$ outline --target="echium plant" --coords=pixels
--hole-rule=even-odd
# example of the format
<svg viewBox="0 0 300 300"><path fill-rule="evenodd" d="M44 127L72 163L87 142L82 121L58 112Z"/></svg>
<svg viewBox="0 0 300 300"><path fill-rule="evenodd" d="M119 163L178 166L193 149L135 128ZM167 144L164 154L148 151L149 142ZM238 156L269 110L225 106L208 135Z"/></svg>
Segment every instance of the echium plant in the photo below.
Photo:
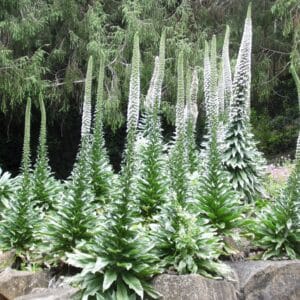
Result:
<svg viewBox="0 0 300 300"><path fill-rule="evenodd" d="M218 263L218 257L221 251L219 240L216 236L214 230L207 223L208 221L204 219L197 219L196 216L188 211L190 197L189 188L189 181L187 175L189 171L186 154L186 121L184 117L184 85L183 62L183 53L181 52L178 58L178 83L176 121L176 133L174 143L170 151L170 165L172 185L172 189L169 200L163 205L162 209L156 219L158 223L151 226L156 245L156 249L165 270L171 269L181 274L198 273L208 277L220 276L225 270L222 265ZM194 84L196 85L196 75L194 75ZM195 96L195 90L191 94Z"/></svg>
<svg viewBox="0 0 300 300"><path fill-rule="evenodd" d="M189 192L188 175L189 169L187 157L186 144L186 122L184 117L185 113L185 95L184 78L184 74L183 51L181 51L178 56L177 75L177 92L176 115L176 119L175 136L169 151L169 164L171 179L171 185L174 192L177 200L179 204L184 206L188 200L189 196Z"/></svg>
<svg viewBox="0 0 300 300"><path fill-rule="evenodd" d="M286 186L282 191L278 198L274 202L270 202L257 216L249 227L249 231L254 234L254 243L264 250L262 257L264 260L273 257L287 257L291 259L300 258L300 161L299 148L300 130L299 132L297 143L294 168L289 178ZM297 86L299 105L299 112L300 110L300 79L292 65L292 73Z"/></svg>
<svg viewBox="0 0 300 300"><path fill-rule="evenodd" d="M189 92L187 93L185 109L186 134L186 139L187 155L189 170L191 174L197 171L199 163L199 154L196 143L196 138L195 133L196 129L196 125L198 114L197 98L198 90L198 73L195 68L192 74L192 79L189 87L187 87L187 91L189 88Z"/></svg>
<svg viewBox="0 0 300 300"><path fill-rule="evenodd" d="M259 153L256 148L256 144L251 133L251 128L249 118L250 87L251 79L250 69L251 61L251 44L252 34L251 11L251 6L249 6L245 24L243 36L238 56L233 83L233 93L229 115L229 119L225 133L225 140L223 162L230 175L230 180L235 190L240 191L246 202L251 201L262 192L261 181L261 166L262 160Z"/></svg>
<svg viewBox="0 0 300 300"><path fill-rule="evenodd" d="M95 214L93 205L92 205L94 196L91 185L90 162L90 146L91 107L91 96L92 74L93 61L91 56L88 63L85 87L85 92L82 117L81 141L75 164L71 175L66 184L64 192L60 195L56 206L56 210L50 215L45 227L44 236L44 242L49 248L52 257L55 261L57 258L64 260L65 252L70 252L77 244L83 240L87 241L91 236L91 231L95 225Z"/></svg>
<svg viewBox="0 0 300 300"><path fill-rule="evenodd" d="M14 181L11 177L11 174L8 172L4 172L0 167L0 211L2 211L4 206L8 205L7 204L7 202L10 198L13 192L16 187L16 183Z"/></svg>
<svg viewBox="0 0 300 300"><path fill-rule="evenodd" d="M241 228L243 222L242 207L238 193L234 191L228 179L229 177L222 164L222 159L221 154L218 148L217 137L217 121L212 130L211 140L209 143L208 156L206 166L207 172L203 173L199 180L200 182L195 204L195 211L198 212L198 218L202 219L203 218L209 220L209 224L217 231L219 237L223 238L225 253L229 253L234 249L230 249L230 245L226 245L226 237L234 238L236 229Z"/></svg>
<svg viewBox="0 0 300 300"><path fill-rule="evenodd" d="M0 249L5 250L16 249L18 256L24 259L28 256L28 252L36 240L36 228L39 221L39 216L34 210L30 192L31 186L30 176L31 172L30 151L30 130L31 108L31 99L28 98L26 107L24 136L23 153L21 167L21 172L22 174L20 187L11 197L7 207L2 214L2 219L0 225Z"/></svg>
<svg viewBox="0 0 300 300"><path fill-rule="evenodd" d="M153 226L153 234L156 245L157 253L165 270L175 271L179 274L200 274L209 277L216 277L225 276L229 269L219 262L218 258L221 253L221 240L217 237L216 232L211 226L207 224L208 220L201 218L197 218L196 215L189 212L180 205L175 199L171 199L171 202L165 205L161 213L157 218L159 226Z"/></svg>
<svg viewBox="0 0 300 300"><path fill-rule="evenodd" d="M223 91L224 107L225 115L228 119L228 115L230 107L232 95L232 77L230 61L229 50L229 46L230 28L228 25L226 28L222 52L222 68L221 66L222 71Z"/></svg>
<svg viewBox="0 0 300 300"><path fill-rule="evenodd" d="M138 214L138 205L135 197L133 175L135 163L134 162L134 145L136 136L139 112L140 92L140 64L139 41L138 33L134 38L134 44L131 71L130 87L128 107L127 134L127 142L125 155L120 176L119 192L108 206L104 220L98 225L99 231L91 241L82 245L79 251L68 255L68 263L77 267L82 268L82 272L73 278L73 282L79 286L82 299L136 299L136 296L143 298L145 293L152 298L157 296L149 282L152 276L157 273L156 259L151 250L153 247L138 225L139 221Z"/></svg>
<svg viewBox="0 0 300 300"><path fill-rule="evenodd" d="M49 165L46 140L47 139L46 126L46 112L44 102L41 95L39 95L39 102L41 114L41 120L40 131L39 144L37 152L37 157L33 172L32 181L32 200L34 205L44 210L54 209L56 198L60 188L58 183L53 176Z"/></svg>
<svg viewBox="0 0 300 300"><path fill-rule="evenodd" d="M104 73L104 58L105 57L101 56L100 63L98 80L97 97L94 119L92 142L91 151L90 165L91 169L91 180L92 190L95 196L95 202L98 207L103 210L103 205L109 201L111 191L115 180L111 165L110 165L105 143L103 128L103 95Z"/></svg>
<svg viewBox="0 0 300 300"><path fill-rule="evenodd" d="M136 148L138 158L137 169L138 176L137 179L137 199L144 223L150 223L154 222L153 218L160 210L162 206L168 199L169 185L169 181L167 159L164 149L159 113L161 89L163 77L160 74L164 72L165 48L165 33L163 33L161 38L159 56L155 58L155 64L153 73L146 99L147 103L145 112L142 117L139 127L139 131Z"/></svg>
<svg viewBox="0 0 300 300"><path fill-rule="evenodd" d="M200 157L205 160L207 155L208 149L208 144L211 138L211 132L214 120L219 119L224 106L223 103L223 98L222 91L224 86L222 77L221 75L222 82L218 84L218 75L217 58L216 39L215 34L212 38L210 45L205 41L204 66L204 87L205 103L206 113L205 134L201 146L201 150ZM218 141L223 144L223 127L220 122L220 128L218 131Z"/></svg>

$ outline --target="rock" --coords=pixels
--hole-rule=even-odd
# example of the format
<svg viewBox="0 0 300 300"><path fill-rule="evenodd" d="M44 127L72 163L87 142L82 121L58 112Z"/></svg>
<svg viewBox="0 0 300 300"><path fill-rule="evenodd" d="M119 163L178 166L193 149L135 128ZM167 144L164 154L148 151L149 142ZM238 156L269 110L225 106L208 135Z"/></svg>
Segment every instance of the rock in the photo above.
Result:
<svg viewBox="0 0 300 300"><path fill-rule="evenodd" d="M300 260L292 260L290 261L252 261L236 262L228 264L233 268L239 279L239 288L242 296L241 299L248 300L300 300Z"/></svg>
<svg viewBox="0 0 300 300"><path fill-rule="evenodd" d="M10 268L6 268L3 272L0 273L0 298L11 300L9 299L15 299L16 297L30 293L34 288L40 288L40 287L44 288L48 286L48 282L49 280L47 272L38 272L20 271L14 270Z"/></svg>
<svg viewBox="0 0 300 300"><path fill-rule="evenodd" d="M13 250L6 252L0 253L0 272L4 270L5 268L10 267L11 267L15 260L16 254L16 252L13 248Z"/></svg>
<svg viewBox="0 0 300 300"><path fill-rule="evenodd" d="M154 287L162 296L162 300L238 300L237 291L232 283L224 280L212 280L196 274L188 275L165 275L160 275L155 278L153 283Z"/></svg>
<svg viewBox="0 0 300 300"><path fill-rule="evenodd" d="M31 293L24 296L18 297L14 299L16 300L66 300L70 300L76 294L78 290L69 286L64 286L66 287L50 288L38 288L34 289Z"/></svg>

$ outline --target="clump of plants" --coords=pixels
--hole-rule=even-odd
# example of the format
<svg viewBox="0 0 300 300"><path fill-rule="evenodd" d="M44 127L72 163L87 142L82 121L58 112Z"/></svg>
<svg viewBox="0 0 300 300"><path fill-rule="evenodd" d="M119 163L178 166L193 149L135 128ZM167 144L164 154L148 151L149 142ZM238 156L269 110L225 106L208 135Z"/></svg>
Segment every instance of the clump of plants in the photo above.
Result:
<svg viewBox="0 0 300 300"><path fill-rule="evenodd" d="M81 297L86 299L90 297L104 299L135 299L138 295L141 299L146 294L151 297L157 297L157 294L149 283L150 278L159 272L157 265L157 259L152 250L153 246L144 230L138 225L139 221L139 215L138 204L135 193L134 171L135 167L134 146L136 137L139 114L140 92L140 64L139 41L138 33L134 38L134 44L132 60L129 97L127 117L127 141L124 159L117 188L119 191L112 200L107 210L101 226L99 223L100 229L96 237L87 244L79 248L80 251L68 254L68 263L83 269L73 280L81 289Z"/></svg>
<svg viewBox="0 0 300 300"><path fill-rule="evenodd" d="M40 220L39 215L33 206L31 190L31 174L30 151L30 134L31 112L31 99L28 97L26 108L25 117L24 136L23 153L21 167L21 174L20 185L10 197L5 208L2 212L0 224L0 249L6 251L12 249L16 249L16 255L24 262L29 262L29 256L37 242L37 226Z"/></svg>
<svg viewBox="0 0 300 300"><path fill-rule="evenodd" d="M65 184L64 191L58 195L58 200L54 211L49 214L42 232L43 241L52 259L57 260L64 259L66 252L72 251L82 240L89 240L92 236L91 230L95 227L95 211L92 204L94 197L91 184L91 170L90 166L91 146L91 138L90 134L91 120L91 96L92 74L93 60L90 56L87 72L83 108L81 134L81 141L78 154L73 169L72 173L69 179Z"/></svg>
<svg viewBox="0 0 300 300"><path fill-rule="evenodd" d="M0 223L0 251L15 248L19 257L28 263L33 250L45 255L43 260L47 265L75 267L76 275L69 280L80 289L79 296L83 299L141 299L145 297L158 298L159 294L153 288L150 283L154 276L163 272L182 274L199 274L212 278L221 278L228 275L228 267L221 262L220 256L232 254L231 245L227 244L227 238L233 238L240 229L252 234L254 244L263 250L263 258L299 258L300 168L300 143L298 139L295 167L286 186L276 198L266 202L260 207L253 205L253 201L262 194L261 183L264 162L251 133L250 114L251 55L252 31L251 16L249 7L233 81L231 72L229 54L229 28L226 29L220 68L218 62L216 36L210 43L205 43L204 68L204 92L206 115L206 134L202 142L203 148L200 152L195 138L198 110L198 68L188 66L183 48L177 54L177 93L175 131L172 141L165 145L161 123L161 113L163 109L163 84L165 68L165 53L166 31L162 32L159 54L155 59L152 77L143 106L141 93L139 35L135 33L132 57L127 114L126 143L120 172L114 173L106 150L103 123L107 103L104 99L105 59L100 55L97 95L94 114L92 114L93 58L89 58L86 76L79 150L70 177L63 183L56 182L49 166L46 142L46 114L43 98L39 98L41 114L40 138L36 163L32 171L30 160L30 119L31 99L26 104L24 144L21 172L15 189L7 173L0 175L0 196L4 206ZM250 210L252 214L250 222L246 220Z"/></svg>

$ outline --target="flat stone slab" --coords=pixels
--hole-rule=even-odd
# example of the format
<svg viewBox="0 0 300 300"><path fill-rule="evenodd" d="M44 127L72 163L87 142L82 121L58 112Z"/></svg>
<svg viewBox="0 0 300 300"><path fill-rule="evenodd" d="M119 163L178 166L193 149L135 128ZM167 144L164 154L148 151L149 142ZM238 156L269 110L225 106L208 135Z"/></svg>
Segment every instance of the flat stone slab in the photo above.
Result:
<svg viewBox="0 0 300 300"><path fill-rule="evenodd" d="M242 299L249 300L300 300L300 260L291 260L289 261L254 261L234 262L229 264L237 274L239 285L238 287L240 291Z"/></svg>
<svg viewBox="0 0 300 300"><path fill-rule="evenodd" d="M49 280L47 272L39 272L19 271L9 268L8 268L0 273L0 298L4 299L13 300L19 296L27 294L31 292L35 288L43 287L42 288L49 286L48 285Z"/></svg>
<svg viewBox="0 0 300 300"><path fill-rule="evenodd" d="M162 295L162 299L167 300L238 300L237 291L232 283L224 280L212 280L196 274L188 275L170 275L164 274L156 277L154 280L153 284L156 290Z"/></svg>
<svg viewBox="0 0 300 300"><path fill-rule="evenodd" d="M164 274L158 276L154 279L153 284L157 291L161 293L163 300L257 300L300 300L300 260L293 260L289 261L244 261L228 263L232 270L231 276L236 281L218 280L208 279L199 275L168 275Z"/></svg>
<svg viewBox="0 0 300 300"><path fill-rule="evenodd" d="M19 297L18 296L15 300L67 300L71 300L73 296L77 293L78 290L74 288L70 287L60 287L56 288L39 288L35 289L29 294Z"/></svg>

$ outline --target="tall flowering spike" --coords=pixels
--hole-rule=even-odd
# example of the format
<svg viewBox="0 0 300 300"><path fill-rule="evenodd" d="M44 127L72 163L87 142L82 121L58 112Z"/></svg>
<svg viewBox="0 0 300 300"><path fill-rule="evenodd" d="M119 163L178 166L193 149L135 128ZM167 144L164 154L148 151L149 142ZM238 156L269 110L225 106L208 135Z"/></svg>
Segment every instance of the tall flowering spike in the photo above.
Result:
<svg viewBox="0 0 300 300"><path fill-rule="evenodd" d="M157 55L155 58L155 61L153 73L151 79L149 88L146 96L145 103L145 107L148 109L152 109L154 105L158 93L157 88L158 84L159 66L159 58Z"/></svg>
<svg viewBox="0 0 300 300"><path fill-rule="evenodd" d="M131 129L136 130L138 122L139 115L140 97L140 61L139 40L139 36L137 32L134 37L133 50L132 63L131 68L131 72L129 92L128 108L127 115L127 131L128 133Z"/></svg>
<svg viewBox="0 0 300 300"><path fill-rule="evenodd" d="M186 85L185 94L185 108L184 117L186 124L188 121L190 116L191 106L191 88L190 90L191 84L191 76L192 76L191 72L188 67L186 71L186 76L185 87Z"/></svg>
<svg viewBox="0 0 300 300"><path fill-rule="evenodd" d="M86 74L85 85L85 89L83 107L82 119L81 132L81 138L82 138L90 134L91 122L91 93L92 79L93 59L91 55L88 62L87 72Z"/></svg>
<svg viewBox="0 0 300 300"><path fill-rule="evenodd" d="M251 76L251 62L252 40L252 32L251 9L251 2L248 7L247 16L245 22L244 30L242 39L235 70L233 85L233 98L231 107L230 112L230 118L232 118L232 114L236 114L236 109L243 109L246 118L249 119L250 109L250 98Z"/></svg>
<svg viewBox="0 0 300 300"><path fill-rule="evenodd" d="M23 145L23 153L21 167L22 172L25 178L29 176L30 166L30 130L31 124L30 126L31 120L31 98L28 98L27 100L25 116L24 138Z"/></svg>
<svg viewBox="0 0 300 300"><path fill-rule="evenodd" d="M104 72L104 58L101 54L100 61L99 72L98 77L97 96L96 106L94 120L94 131L100 132L98 131L101 130L102 126L103 108L103 92Z"/></svg>
<svg viewBox="0 0 300 300"><path fill-rule="evenodd" d="M165 46L166 36L166 32L167 31L163 30L160 41L159 54L159 68L157 84L157 97L158 107L160 106L162 89L163 79L164 81L165 62Z"/></svg>
<svg viewBox="0 0 300 300"><path fill-rule="evenodd" d="M291 72L293 76L294 80L296 84L298 96L299 110L300 113L300 79L297 73L294 65L292 65L291 68ZM300 162L300 131L298 137L297 141L296 152L296 153L295 157L297 162Z"/></svg>
<svg viewBox="0 0 300 300"><path fill-rule="evenodd" d="M195 127L198 115L198 107L197 102L198 90L199 84L198 73L196 69L194 69L192 75L192 79L190 89L190 113L189 113L193 123L193 127L195 130Z"/></svg>
<svg viewBox="0 0 300 300"><path fill-rule="evenodd" d="M39 144L40 150L40 155L43 156L43 159L47 159L46 156L47 156L46 149L46 112L44 102L42 97L40 94L39 99L39 103L41 115L40 135L40 140Z"/></svg>
<svg viewBox="0 0 300 300"><path fill-rule="evenodd" d="M183 54L182 50L179 54L178 58L177 69L177 93L176 114L176 138L184 132L185 123L184 119L185 101L184 79L183 55Z"/></svg>
<svg viewBox="0 0 300 300"><path fill-rule="evenodd" d="M210 114L210 104L209 106L210 100L210 94L211 76L211 70L209 54L209 45L207 41L205 41L205 45L204 64L204 94L205 102L206 118L207 116L207 119Z"/></svg>
<svg viewBox="0 0 300 300"><path fill-rule="evenodd" d="M240 191L243 196L244 200L249 202L254 200L258 196L263 193L262 182L265 162L262 155L257 149L256 143L251 132L251 126L249 121L250 109L250 89L251 77L250 73L251 55L251 41L252 35L250 11L250 6L249 6L242 40L239 52L235 73L233 85L233 93L229 118L225 134L225 142L224 147L223 162L226 168L230 173L230 179L234 189Z"/></svg>
<svg viewBox="0 0 300 300"><path fill-rule="evenodd" d="M228 111L230 106L232 95L232 75L230 61L229 51L229 47L230 27L228 26L227 25L224 41L222 53L222 70L224 86L224 105L226 110Z"/></svg>
<svg viewBox="0 0 300 300"><path fill-rule="evenodd" d="M216 39L216 37L214 34L211 43L211 48L210 67L211 71L210 76L210 106L211 115L209 116L210 120L211 121L218 118L219 113L218 96L217 92L218 86L217 88L218 82L217 61Z"/></svg>
<svg viewBox="0 0 300 300"><path fill-rule="evenodd" d="M224 97L225 87L224 78L223 69L223 65L221 65L221 69L219 74L218 83L218 88L217 92L218 102L219 114L222 115L224 114L225 110L225 101Z"/></svg>

